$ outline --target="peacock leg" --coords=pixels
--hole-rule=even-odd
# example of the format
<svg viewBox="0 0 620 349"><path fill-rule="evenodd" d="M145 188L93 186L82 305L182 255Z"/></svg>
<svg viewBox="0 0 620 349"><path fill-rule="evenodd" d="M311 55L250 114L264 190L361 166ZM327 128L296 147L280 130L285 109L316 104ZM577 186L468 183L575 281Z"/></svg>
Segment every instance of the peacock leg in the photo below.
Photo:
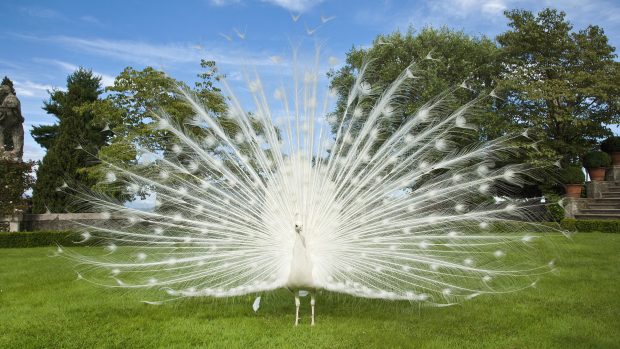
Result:
<svg viewBox="0 0 620 349"><path fill-rule="evenodd" d="M297 326L299 321L299 317L300 301L298 294L296 292L295 297L296 313L295 322L295 326Z"/></svg>
<svg viewBox="0 0 620 349"><path fill-rule="evenodd" d="M315 324L315 292L311 293L311 326L314 326Z"/></svg>

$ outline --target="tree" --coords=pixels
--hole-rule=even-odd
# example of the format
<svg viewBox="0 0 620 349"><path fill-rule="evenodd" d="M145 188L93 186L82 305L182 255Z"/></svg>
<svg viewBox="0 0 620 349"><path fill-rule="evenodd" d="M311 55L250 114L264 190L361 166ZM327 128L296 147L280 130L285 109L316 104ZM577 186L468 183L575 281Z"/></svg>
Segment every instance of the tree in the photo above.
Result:
<svg viewBox="0 0 620 349"><path fill-rule="evenodd" d="M34 178L32 175L33 162L18 162L2 159L0 158L0 216L9 215L19 210L24 211L28 208L24 197L24 193L31 188L34 182Z"/></svg>
<svg viewBox="0 0 620 349"><path fill-rule="evenodd" d="M100 127L92 123L96 116L90 110L80 109L83 105L96 101L102 92L100 82L101 78L93 75L92 71L81 68L67 77L67 91L57 90L50 91L50 99L45 104L43 108L48 113L58 118L57 129L45 140L48 150L37 171L37 179L33 193L33 212L44 212L48 210L55 212L75 211L81 209L73 204L73 199L61 189L64 183L78 184L88 186L93 184L79 169L93 165L97 160L88 154L96 154L99 147L105 144L109 134ZM40 136L44 128L38 127L33 132Z"/></svg>
<svg viewBox="0 0 620 349"><path fill-rule="evenodd" d="M99 150L98 156L106 162L84 169L91 181L95 183L94 189L123 201L132 200L136 195L144 197L145 193L132 193L117 185L123 181L109 181L105 179L110 171L109 163L122 167L139 165L140 159L139 149L143 149L166 156L172 156L170 148L174 142L170 134L164 130L157 130L157 113L166 113L177 123L187 125L194 114L191 107L180 93L180 89L190 90L204 106L222 121L226 118L225 114L226 108L225 98L214 84L220 78L215 62L202 60L201 67L205 70L198 75L199 80L192 89L185 83L174 79L163 72L148 66L140 71L128 66L116 78L114 84L106 89L107 99L94 101L83 107L99 116L92 121L110 127L113 135L109 142ZM196 136L205 130L195 126L192 130Z"/></svg>
<svg viewBox="0 0 620 349"><path fill-rule="evenodd" d="M512 121L530 129L540 142L541 155L553 161L560 156L564 164L574 163L583 154L591 149L599 139L610 134L609 124L620 122L619 108L620 104L620 63L614 61L614 47L610 46L602 28L591 25L577 32L572 31L572 26L565 18L565 13L546 8L535 16L530 11L514 10L505 12L511 29L496 37L502 49L502 75L501 88L507 97L503 110Z"/></svg>
<svg viewBox="0 0 620 349"><path fill-rule="evenodd" d="M347 54L346 65L339 70L330 72L331 85L337 92L336 122L331 122L334 131L341 121L350 89L365 60L373 59L377 63L369 65L365 80L372 86L384 86L393 81L410 63L415 62L417 68L415 86L411 95L407 100L406 110L412 112L424 103L448 89L462 84L467 87L456 91L457 104L465 103L481 93L489 93L495 86L494 80L499 70L498 62L499 50L493 41L485 37L471 37L460 31L454 31L447 28L436 29L428 27L417 33L410 28L406 33L395 32L388 35L379 35L368 49L354 47ZM476 119L471 121L480 125L480 138L492 138L508 132L511 125L497 115L494 99L488 97L479 104ZM396 129L404 119L392 126L392 130Z"/></svg>
<svg viewBox="0 0 620 349"><path fill-rule="evenodd" d="M47 150L51 148L54 142L58 135L58 130L59 126L57 123L52 125L43 125L33 126L31 131L31 135L36 142L42 147Z"/></svg>

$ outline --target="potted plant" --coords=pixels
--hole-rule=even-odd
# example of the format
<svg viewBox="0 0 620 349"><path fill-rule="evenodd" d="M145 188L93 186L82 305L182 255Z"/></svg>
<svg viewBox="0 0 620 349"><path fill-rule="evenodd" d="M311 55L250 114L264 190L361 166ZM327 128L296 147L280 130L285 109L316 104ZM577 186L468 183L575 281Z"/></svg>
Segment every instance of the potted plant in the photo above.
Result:
<svg viewBox="0 0 620 349"><path fill-rule="evenodd" d="M590 176L591 180L596 181L600 181L604 180L605 174L605 168L611 164L611 160L610 156L606 153L601 151L593 151L586 154L583 158L583 164L587 169Z"/></svg>
<svg viewBox="0 0 620 349"><path fill-rule="evenodd" d="M620 166L620 136L610 136L601 143L601 150L607 153L611 156L613 166Z"/></svg>
<svg viewBox="0 0 620 349"><path fill-rule="evenodd" d="M580 198L583 184L585 180L585 176L582 170L581 166L572 165L567 167L562 171L561 176L561 180L565 186L566 196L574 198Z"/></svg>

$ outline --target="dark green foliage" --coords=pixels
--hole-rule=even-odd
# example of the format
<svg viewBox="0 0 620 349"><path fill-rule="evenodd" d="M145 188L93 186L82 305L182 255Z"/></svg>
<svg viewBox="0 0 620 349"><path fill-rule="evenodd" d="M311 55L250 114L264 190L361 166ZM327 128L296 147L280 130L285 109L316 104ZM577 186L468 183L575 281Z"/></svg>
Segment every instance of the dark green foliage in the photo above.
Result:
<svg viewBox="0 0 620 349"><path fill-rule="evenodd" d="M608 153L619 152L620 152L620 137L618 136L610 136L601 143L601 150Z"/></svg>
<svg viewBox="0 0 620 349"><path fill-rule="evenodd" d="M23 248L30 247L51 246L58 245L66 247L67 246L82 246L85 244L76 244L84 238L77 232L58 231L36 231L34 232L20 232L0 233L0 248Z"/></svg>
<svg viewBox="0 0 620 349"><path fill-rule="evenodd" d="M416 71L415 85L406 102L405 114L410 113L432 98L450 88L465 82L470 89L459 89L456 94L457 104L462 104L470 100L478 93L491 90L495 84L493 79L500 72L497 66L499 51L493 41L485 37L472 37L462 32L443 28L439 29L425 28L418 33L410 29L405 33L396 32L378 36L370 48L353 48L347 53L346 64L337 71L330 71L331 85L338 93L337 108L334 113L336 120L331 123L332 129L336 129L342 119L350 89L364 62L369 60L373 60L365 74L365 79L372 87L385 86L394 81L412 61L420 71ZM494 102L491 98L482 101L476 114L477 120L468 120L481 126L479 133L481 138L494 137L507 131L510 126L493 114ZM385 128L386 138L406 119L403 114L403 119Z"/></svg>
<svg viewBox="0 0 620 349"><path fill-rule="evenodd" d="M586 153L583 157L583 163L584 167L591 169L592 168L597 168L606 167L611 164L611 157L607 153L599 151L593 151Z"/></svg>
<svg viewBox="0 0 620 349"><path fill-rule="evenodd" d="M175 80L161 71L148 66L141 71L128 66L116 78L113 86L107 87L108 96L104 99L88 105L100 118L96 121L102 124L109 124L114 133L110 142L101 148L97 154L99 158L122 168L130 168L134 171L143 171L156 170L157 163L151 164L152 170L145 166L138 166L138 149L159 153L170 159L175 158L181 161L187 160L184 154L175 155L170 148L175 142L172 133L157 128L158 115L167 114L172 122L182 126L190 136L204 137L210 130L189 124L195 113L181 92L182 89L192 94L219 123L226 134L233 138L240 130L239 124L225 113L227 109L226 101L216 83L221 77L214 62L202 60L200 64L202 71L198 75L198 80L192 89L183 82ZM105 181L105 176L111 171L108 163L102 163L84 170L95 184L92 189L124 201L133 199L137 196L143 196L145 192L130 193L121 185L122 178L112 183ZM239 145L241 152L248 148L249 144ZM216 153L215 146L209 150ZM258 134L263 132L257 127ZM256 120L255 125L260 125Z"/></svg>
<svg viewBox="0 0 620 349"><path fill-rule="evenodd" d="M48 150L52 147L54 141L58 135L59 124L55 124L53 125L45 125L33 126L31 131L31 135L36 142L42 147Z"/></svg>
<svg viewBox="0 0 620 349"><path fill-rule="evenodd" d="M573 31L573 26L565 19L565 13L550 9L546 9L535 15L529 11L515 10L506 12L511 29L496 38L502 50L501 58L503 70L500 88L507 98L504 110L510 119L527 128L539 140L540 156L553 160L559 156L565 165L577 160L578 156L593 148L601 137L608 136L611 132L607 125L620 123L620 83L620 63L615 61L615 48L610 45L602 28L591 25L579 31Z"/></svg>
<svg viewBox="0 0 620 349"><path fill-rule="evenodd" d="M56 128L49 137L42 137L44 127L36 128L34 132L49 148L37 172L37 181L34 187L33 196L33 212L42 213L49 209L52 212L60 212L75 211L80 209L72 204L74 200L61 189L64 182L88 187L93 184L79 169L93 165L98 161L87 153L96 154L99 147L105 144L109 134L102 131L102 126L91 123L95 116L90 110L81 109L84 105L96 101L101 93L100 79L91 72L80 68L67 78L67 91L55 90L50 92L50 100L45 103L44 110L58 118L59 122Z"/></svg>
<svg viewBox="0 0 620 349"><path fill-rule="evenodd" d="M35 162L17 162L0 159L0 216L9 215L13 213L17 210L25 211L27 208L27 204L23 196L25 192L31 188L34 182L34 178L32 174L32 169Z"/></svg>
<svg viewBox="0 0 620 349"><path fill-rule="evenodd" d="M560 205L559 200L560 202L560 197L556 194L546 194L547 202L546 206L548 218L551 221L556 222L560 222L565 216L565 212L564 208Z"/></svg>
<svg viewBox="0 0 620 349"><path fill-rule="evenodd" d="M571 219L567 218L562 220L560 224L562 228L570 231L585 232L592 232L615 233L620 233L620 220L583 220Z"/></svg>
<svg viewBox="0 0 620 349"><path fill-rule="evenodd" d="M577 166L571 165L573 166L568 166L562 170L561 175L561 179L563 184L582 184L585 180L585 176L581 167L582 166Z"/></svg>

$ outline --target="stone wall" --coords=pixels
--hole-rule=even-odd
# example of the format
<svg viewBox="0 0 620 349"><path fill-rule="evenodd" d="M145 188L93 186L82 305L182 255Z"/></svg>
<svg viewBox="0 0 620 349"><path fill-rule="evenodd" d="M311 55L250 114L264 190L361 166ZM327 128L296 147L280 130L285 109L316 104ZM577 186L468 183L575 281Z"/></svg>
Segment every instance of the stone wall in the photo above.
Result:
<svg viewBox="0 0 620 349"><path fill-rule="evenodd" d="M6 225L8 229L10 222L12 227L9 229L0 230L1 231L18 231L51 231L83 230L84 225L96 225L106 221L106 224L118 220L119 222L123 220L113 218L107 220L103 213L66 213L64 214L24 214L21 216L5 217L0 220L0 229ZM15 226L18 221L19 229Z"/></svg>

